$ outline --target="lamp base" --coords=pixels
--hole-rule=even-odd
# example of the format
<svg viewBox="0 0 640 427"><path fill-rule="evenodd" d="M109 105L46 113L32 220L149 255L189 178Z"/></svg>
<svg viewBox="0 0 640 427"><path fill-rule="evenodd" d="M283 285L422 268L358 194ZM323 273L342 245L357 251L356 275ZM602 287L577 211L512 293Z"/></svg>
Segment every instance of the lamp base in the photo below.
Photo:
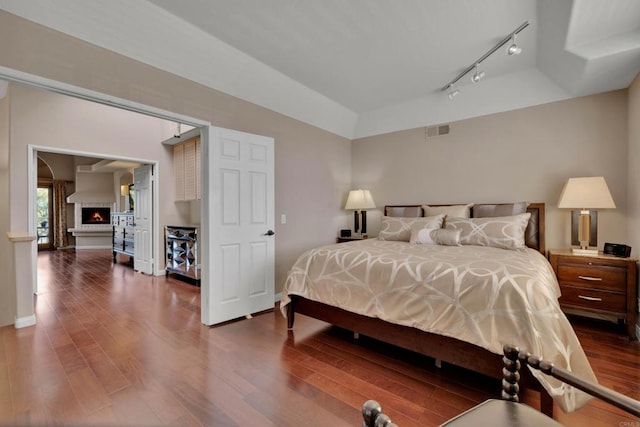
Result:
<svg viewBox="0 0 640 427"><path fill-rule="evenodd" d="M598 249L588 249L572 248L572 253L573 255L592 256L597 256L598 254Z"/></svg>

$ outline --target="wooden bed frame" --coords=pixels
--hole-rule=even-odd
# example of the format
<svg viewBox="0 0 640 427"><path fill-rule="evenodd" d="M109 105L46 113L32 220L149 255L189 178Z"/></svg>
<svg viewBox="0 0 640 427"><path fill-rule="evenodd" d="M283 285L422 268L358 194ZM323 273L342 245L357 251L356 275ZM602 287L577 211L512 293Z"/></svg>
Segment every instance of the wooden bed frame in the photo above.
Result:
<svg viewBox="0 0 640 427"><path fill-rule="evenodd" d="M354 332L394 345L404 348L435 359L437 364L441 361L496 378L502 379L502 355L493 353L476 345L448 337L422 331L415 328L393 324L382 320L357 314L335 307L293 295L287 309L287 321L289 330L293 328L296 313L306 315ZM534 203L529 205L528 210L532 214L526 234L527 245L536 249L545 255L544 224L544 203ZM553 400L528 370L523 370L522 386L540 391L540 406L543 413L553 417ZM400 210L407 207L409 211L419 212L422 217L420 205L385 206L385 215L393 209Z"/></svg>

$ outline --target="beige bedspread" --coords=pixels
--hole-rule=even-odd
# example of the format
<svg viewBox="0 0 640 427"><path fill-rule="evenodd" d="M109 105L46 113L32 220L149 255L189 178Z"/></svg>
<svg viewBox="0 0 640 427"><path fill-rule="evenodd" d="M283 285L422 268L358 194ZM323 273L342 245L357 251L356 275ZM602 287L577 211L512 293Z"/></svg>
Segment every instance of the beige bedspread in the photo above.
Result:
<svg viewBox="0 0 640 427"><path fill-rule="evenodd" d="M558 305L560 290L550 265L540 253L532 249L510 250L473 246L412 245L408 243L370 239L315 248L301 255L289 273L282 295L281 308L284 315L292 294L364 315L473 343L494 353L501 354L505 343L515 344L591 381L597 381L573 329ZM576 410L588 399L586 395L553 379L534 373L564 411Z"/></svg>

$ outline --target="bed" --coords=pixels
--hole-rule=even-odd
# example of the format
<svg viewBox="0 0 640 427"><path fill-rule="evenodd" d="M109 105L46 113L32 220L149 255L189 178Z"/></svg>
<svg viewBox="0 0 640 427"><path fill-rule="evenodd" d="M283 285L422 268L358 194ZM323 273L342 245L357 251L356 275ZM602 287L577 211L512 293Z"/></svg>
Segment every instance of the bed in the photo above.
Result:
<svg viewBox="0 0 640 427"><path fill-rule="evenodd" d="M561 292L552 270L544 255L544 203L525 205L526 213L519 214L521 241L513 251L490 245L456 244L413 244L415 229L410 242L400 239L382 240L384 228L393 221L406 221L413 224L430 222L435 216L423 214L436 205L385 206L380 237L311 249L301 255L290 271L284 289L280 308L288 320L288 328L293 329L296 313L303 314L364 335L455 365L497 378L502 378L501 363L502 346L506 343L516 343L591 381L597 381L574 332L556 301ZM554 401L565 411L575 410L588 400L587 396L568 386L527 372L522 385L541 391L541 411L551 415ZM444 215L445 229L469 226L472 235L493 220L448 218ZM446 233L429 228L431 237ZM517 216L508 216L495 219L508 221Z"/></svg>

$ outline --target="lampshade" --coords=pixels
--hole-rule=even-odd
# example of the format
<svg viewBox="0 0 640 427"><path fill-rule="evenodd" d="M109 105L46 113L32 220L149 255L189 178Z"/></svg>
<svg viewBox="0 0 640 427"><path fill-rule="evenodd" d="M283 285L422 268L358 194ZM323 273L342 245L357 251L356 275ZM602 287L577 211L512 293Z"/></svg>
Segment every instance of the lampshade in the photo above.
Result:
<svg viewBox="0 0 640 427"><path fill-rule="evenodd" d="M372 198L371 194L369 190L363 190L359 189L357 190L351 190L346 203L344 209L349 210L358 210L371 209L375 208L375 204Z"/></svg>
<svg viewBox="0 0 640 427"><path fill-rule="evenodd" d="M562 191L558 204L558 208L579 209L612 209L616 207L609 190L604 177L581 177L577 178L569 178Z"/></svg>
<svg viewBox="0 0 640 427"><path fill-rule="evenodd" d="M591 241L591 231L592 225L597 231L597 218L592 223L590 210L605 209L610 209L615 208L615 204L612 198L605 180L603 177L582 177L578 178L569 178L562 191L558 204L558 208L577 209L581 211L577 222L578 238L580 245L580 249L572 248L574 254L591 256L598 254L598 250L588 248Z"/></svg>

